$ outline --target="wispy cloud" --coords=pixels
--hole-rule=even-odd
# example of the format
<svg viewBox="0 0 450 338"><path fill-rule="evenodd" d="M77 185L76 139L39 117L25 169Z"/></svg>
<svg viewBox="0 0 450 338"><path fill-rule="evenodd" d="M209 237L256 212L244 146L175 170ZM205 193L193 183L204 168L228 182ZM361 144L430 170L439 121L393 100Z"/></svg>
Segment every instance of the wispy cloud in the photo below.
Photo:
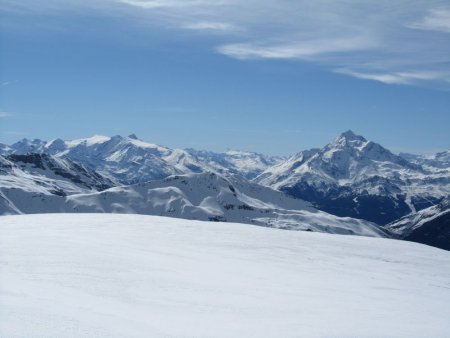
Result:
<svg viewBox="0 0 450 338"><path fill-rule="evenodd" d="M333 53L337 53L369 49L376 46L375 41L366 40L359 38L338 38L330 40L326 39L308 40L297 43L274 45L251 43L243 43L223 45L217 48L218 52L238 59L266 58L271 59L307 59L319 55Z"/></svg>
<svg viewBox="0 0 450 338"><path fill-rule="evenodd" d="M0 111L0 118L9 117L13 115L13 114L3 111Z"/></svg>
<svg viewBox="0 0 450 338"><path fill-rule="evenodd" d="M407 25L407 27L418 29L450 33L450 7L448 8L442 8L430 9L425 17L421 20L417 22Z"/></svg>
<svg viewBox="0 0 450 338"><path fill-rule="evenodd" d="M434 83L443 83L448 86L448 75L450 71L450 43L437 36L437 32L450 32L450 8L441 0L398 0L394 3L388 0L308 1L270 0L248 0L244 1L232 0L121 0L122 3L148 9L149 15L165 15L170 24L181 29L228 33L235 33L235 26L243 29L237 34L230 34L230 41L213 46L215 51L226 56L240 60L264 59L299 60L317 63L331 71L365 80L374 80L389 84L400 84L404 85Z"/></svg>
<svg viewBox="0 0 450 338"><path fill-rule="evenodd" d="M8 86L12 84L14 84L18 82L19 81L15 80L13 81L5 81L0 83L0 86Z"/></svg>
<svg viewBox="0 0 450 338"><path fill-rule="evenodd" d="M130 5L148 9L169 8L178 8L198 6L210 6L215 4L219 5L223 2L221 1L194 0L118 0L121 2Z"/></svg>
<svg viewBox="0 0 450 338"><path fill-rule="evenodd" d="M377 81L388 84L413 84L418 82L416 81L437 81L441 80L449 82L450 80L450 73L437 72L429 71L403 72L383 73L368 73L360 72L349 69L336 69L335 72L338 73L352 76L361 79L372 80Z"/></svg>
<svg viewBox="0 0 450 338"><path fill-rule="evenodd" d="M198 22L190 23L185 25L184 28L192 30L216 32L226 33L243 31L241 30L243 29L239 27L230 23L224 22L200 21L202 22Z"/></svg>
<svg viewBox="0 0 450 338"><path fill-rule="evenodd" d="M447 0L319 0L315 1L297 0L90 0L67 0L63 2L55 0L42 0L37 7L34 0L23 0L21 4L28 3L35 9L49 7L42 4L50 2L53 8L58 5L64 7L68 3L75 6L81 3L85 6L90 3L93 8L106 15L112 11L116 17L119 9L124 16L130 15L133 23L140 19L147 24L138 27L152 25L157 29L159 24L164 30L170 26L172 35L178 29L183 32L183 38L189 38L189 34L211 34L214 38L208 40L211 50L222 55L240 60L267 59L289 59L315 63L326 69L365 80L374 80L392 84L444 84L448 87L448 75L450 71L450 43L445 33L450 33L450 8Z"/></svg>

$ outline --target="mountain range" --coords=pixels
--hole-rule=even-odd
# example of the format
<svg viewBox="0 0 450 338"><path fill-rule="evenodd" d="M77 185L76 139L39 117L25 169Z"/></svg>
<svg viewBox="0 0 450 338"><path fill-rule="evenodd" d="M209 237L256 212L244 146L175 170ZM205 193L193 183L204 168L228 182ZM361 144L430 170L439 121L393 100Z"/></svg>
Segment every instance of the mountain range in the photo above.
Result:
<svg viewBox="0 0 450 338"><path fill-rule="evenodd" d="M126 213L164 216L197 220L245 223L277 228L380 237L386 237L386 232L370 222L356 219L338 217L316 209L309 203L289 196L279 191L249 182L243 178L235 177L226 178L213 173L190 174L179 176L170 176L164 179L108 188L109 180L97 174L101 185L91 185L91 176L81 174L86 172L80 167L81 173L61 170L62 165L58 167L49 167L47 163L68 164L68 160L55 159L52 155L31 153L27 155L10 155L6 158L1 157L0 194L0 214L65 213ZM26 167L19 165L24 162L13 162L18 158L33 158L33 165ZM37 168L34 163L46 163Z"/></svg>
<svg viewBox="0 0 450 338"><path fill-rule="evenodd" d="M226 176L235 175L240 175L248 179L254 178L264 170L284 159L283 157L267 156L256 153L231 150L223 153L217 153L206 151L199 151L191 149L173 149L142 141L133 134L126 137L118 135L110 137L96 135L90 138L66 141L58 139L47 142L37 139L32 140L24 139L10 146L0 144L0 155L36 153L44 153L60 158L68 158L91 168L119 184L132 184L156 179L160 179L173 175L177 175L207 172L215 172Z"/></svg>
<svg viewBox="0 0 450 338"><path fill-rule="evenodd" d="M290 157L267 156L262 154L234 150L220 153L190 149L173 149L142 141L133 134L128 136L94 136L86 139L68 140L57 139L50 141L24 139L11 145L0 144L0 213L81 212L119 212L169 216L192 219L240 222L291 229L378 236L390 236L409 240L409 235L395 231L397 220L410 224L406 228L413 227L414 215L425 209L434 207L450 195L450 152L442 152L432 156L393 153L380 145L350 131L345 131L324 147L302 151ZM450 241L449 236L442 232L429 236L442 236ZM417 241L436 243L418 236Z"/></svg>
<svg viewBox="0 0 450 338"><path fill-rule="evenodd" d="M254 181L260 184L278 189L296 197L309 201L322 210L338 215L366 219L381 225L391 222L405 215L434 205L450 194L450 167L436 156L437 165L431 166L418 161L413 162L388 150L380 145L350 131L346 131L321 149L314 149L298 153L288 159L266 169Z"/></svg>

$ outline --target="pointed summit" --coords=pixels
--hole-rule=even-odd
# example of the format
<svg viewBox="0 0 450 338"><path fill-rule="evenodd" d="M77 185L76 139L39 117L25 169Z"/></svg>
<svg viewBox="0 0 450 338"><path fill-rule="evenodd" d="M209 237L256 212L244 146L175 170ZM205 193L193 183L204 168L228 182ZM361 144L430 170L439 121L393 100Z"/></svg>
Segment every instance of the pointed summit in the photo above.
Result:
<svg viewBox="0 0 450 338"><path fill-rule="evenodd" d="M139 139L136 134L133 133L129 135L128 138L131 139L135 140L139 140Z"/></svg>
<svg viewBox="0 0 450 338"><path fill-rule="evenodd" d="M361 141L368 141L363 137L361 136L356 134L351 130L350 129L346 131L340 134L340 135L338 138L342 139L343 138L349 141L356 141L354 140Z"/></svg>
<svg viewBox="0 0 450 338"><path fill-rule="evenodd" d="M369 141L362 136L355 134L351 129L339 135L333 142L332 142L325 147L324 157L328 158L340 157L336 151L338 150L344 152L354 160L359 161L364 158L367 160L382 161L396 163L409 168L409 164L405 160L391 152L379 144L372 141ZM337 162L337 159L333 160ZM349 166L349 163L345 164Z"/></svg>
<svg viewBox="0 0 450 338"><path fill-rule="evenodd" d="M368 142L365 138L361 136L356 134L351 130L347 130L335 138L335 139L327 146L332 148L337 147L360 147L364 145L364 144Z"/></svg>

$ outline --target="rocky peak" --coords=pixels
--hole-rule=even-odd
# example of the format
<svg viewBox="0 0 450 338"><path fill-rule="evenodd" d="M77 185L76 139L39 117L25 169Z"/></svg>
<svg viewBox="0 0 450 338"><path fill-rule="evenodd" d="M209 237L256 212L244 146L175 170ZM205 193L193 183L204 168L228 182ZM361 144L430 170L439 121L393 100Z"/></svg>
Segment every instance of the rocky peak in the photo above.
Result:
<svg viewBox="0 0 450 338"><path fill-rule="evenodd" d="M364 143L368 141L362 136L356 134L351 130L347 130L339 135L334 141L333 143L343 144L343 143L347 144L352 143Z"/></svg>

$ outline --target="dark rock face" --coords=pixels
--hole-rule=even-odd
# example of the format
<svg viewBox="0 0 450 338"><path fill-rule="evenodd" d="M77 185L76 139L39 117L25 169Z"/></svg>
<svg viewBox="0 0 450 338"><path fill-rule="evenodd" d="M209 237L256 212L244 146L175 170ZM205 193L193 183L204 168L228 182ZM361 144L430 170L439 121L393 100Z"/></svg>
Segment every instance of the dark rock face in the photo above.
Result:
<svg viewBox="0 0 450 338"><path fill-rule="evenodd" d="M49 156L44 154L34 153L29 153L27 154L12 154L7 157L7 159L15 163L20 163L29 164L33 165L34 168L39 169L45 170L46 169L44 163L45 160L49 161L48 160Z"/></svg>
<svg viewBox="0 0 450 338"><path fill-rule="evenodd" d="M48 173L52 173L57 176L64 178L80 186L101 191L114 186L113 182L96 172L77 163L67 159L57 159L50 155L43 153L29 153L25 154L11 154L5 158L26 171L33 172L36 170L40 170ZM58 191L57 195L61 195L63 193Z"/></svg>
<svg viewBox="0 0 450 338"><path fill-rule="evenodd" d="M6 160L3 156L0 156L0 173L6 173L10 170L12 169L13 165L10 161Z"/></svg>
<svg viewBox="0 0 450 338"><path fill-rule="evenodd" d="M450 250L450 197L447 197L438 204L414 213L412 213L382 227L395 238L421 243L447 250Z"/></svg>
<svg viewBox="0 0 450 338"><path fill-rule="evenodd" d="M440 248L446 250L450 250L450 212L445 214L430 221L423 224L419 229L413 230L410 234L403 238L405 240L421 243Z"/></svg>
<svg viewBox="0 0 450 338"><path fill-rule="evenodd" d="M380 225L386 224L395 220L409 213L410 209L405 200L405 196L400 194L394 195L381 195L357 194L347 187L338 187L324 192L308 185L304 182L291 188L289 187L282 189L286 193L297 198L306 200L310 202L319 209L338 216L364 219Z"/></svg>
<svg viewBox="0 0 450 338"><path fill-rule="evenodd" d="M418 210L419 211L437 204L443 199L441 198L432 197L430 196L426 198L423 198L415 196L411 198L411 201L416 210Z"/></svg>

